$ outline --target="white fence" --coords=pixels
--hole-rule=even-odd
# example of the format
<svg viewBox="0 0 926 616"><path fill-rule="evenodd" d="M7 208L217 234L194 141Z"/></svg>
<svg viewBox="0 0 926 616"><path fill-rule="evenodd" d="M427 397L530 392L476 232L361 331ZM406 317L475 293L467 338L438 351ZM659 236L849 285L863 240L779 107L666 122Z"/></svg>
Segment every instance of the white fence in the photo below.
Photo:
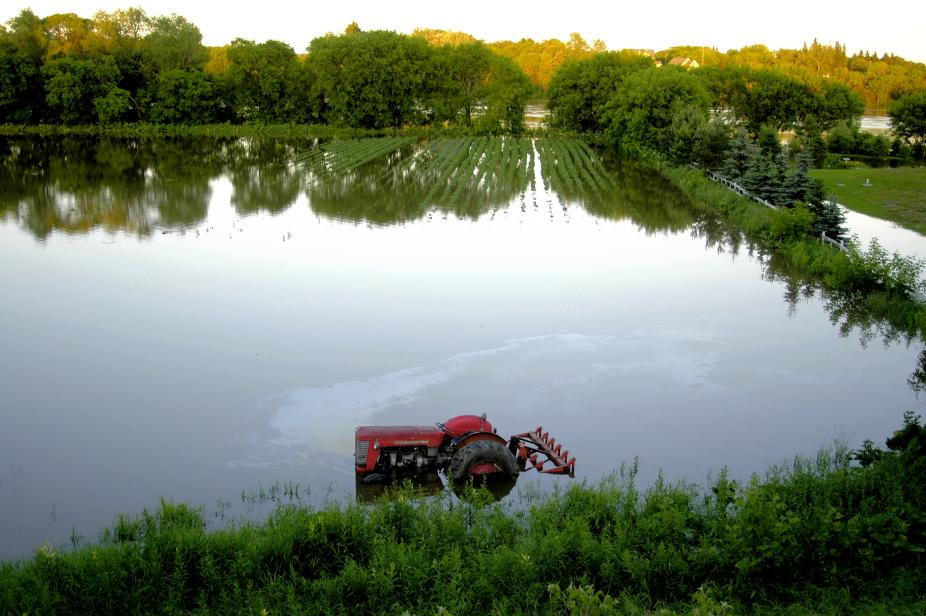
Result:
<svg viewBox="0 0 926 616"><path fill-rule="evenodd" d="M711 179L722 184L740 195L751 199L769 208L776 210L780 208L761 198L754 195L737 183L713 171L705 171L706 175ZM838 241L828 237L824 232L821 232L821 241L829 244L845 252L849 252L849 249L843 240Z"/></svg>
<svg viewBox="0 0 926 616"><path fill-rule="evenodd" d="M844 252L849 252L849 248L846 246L845 242L841 240L839 241L833 239L826 236L825 232L821 232L821 241L822 241L842 250Z"/></svg>
<svg viewBox="0 0 926 616"><path fill-rule="evenodd" d="M706 174L709 178L722 184L737 193L753 200L769 208L776 210L781 209L766 200L754 195L737 183L713 171L707 171Z"/></svg>

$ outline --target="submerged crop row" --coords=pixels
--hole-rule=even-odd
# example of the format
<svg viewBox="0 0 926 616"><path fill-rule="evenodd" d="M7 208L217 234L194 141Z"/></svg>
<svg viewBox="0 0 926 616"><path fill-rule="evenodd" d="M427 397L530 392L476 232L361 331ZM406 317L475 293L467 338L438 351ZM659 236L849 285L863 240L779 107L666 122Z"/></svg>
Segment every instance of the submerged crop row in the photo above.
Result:
<svg viewBox="0 0 926 616"><path fill-rule="evenodd" d="M375 220L399 208L409 216L420 216L427 209L435 208L471 217L508 203L520 196L523 202L532 197L536 205L539 178L545 190L556 193L562 202L577 200L583 202L600 200L614 193L617 185L612 175L585 142L572 139L535 139L504 137L478 137L440 138L424 142L413 148L407 148L412 141L395 137L337 141L321 144L295 158L311 178L310 195L314 203L333 211L336 203L361 200L364 220Z"/></svg>
<svg viewBox="0 0 926 616"><path fill-rule="evenodd" d="M293 613L474 614L650 613L661 606L687 613L710 614L772 611L846 613L878 606L882 613L921 613L926 604L926 428L911 413L883 451L868 444L854 456L839 447L771 469L764 478L740 484L721 472L708 490L660 481L642 491L635 484L633 466L595 486L577 484L551 495L528 494L521 510L493 504L485 491L467 490L462 500L448 494L427 500L401 490L374 505L348 504L318 510L282 506L264 524L247 523L212 532L206 530L202 512L185 505L163 502L159 511L120 519L100 544L66 553L43 547L31 560L0 565L0 613Z"/></svg>
<svg viewBox="0 0 926 616"><path fill-rule="evenodd" d="M542 177L559 195L580 196L599 194L604 191L614 190L615 184L598 157L585 142L577 140L550 139L537 141L537 147L540 157Z"/></svg>
<svg viewBox="0 0 926 616"><path fill-rule="evenodd" d="M320 145L295 158L311 179L309 191L314 208L331 212L348 207L347 217L372 221L418 218L429 209L452 211L461 216L475 217L495 207L503 206L535 186L535 150L532 140L507 137L436 138L409 149L410 141L396 138L335 142Z"/></svg>
<svg viewBox="0 0 926 616"><path fill-rule="evenodd" d="M406 137L386 137L378 138L372 137L363 139L335 140L326 142L299 155L295 159L320 177L335 176L353 171L365 164L378 159L415 142L416 138Z"/></svg>

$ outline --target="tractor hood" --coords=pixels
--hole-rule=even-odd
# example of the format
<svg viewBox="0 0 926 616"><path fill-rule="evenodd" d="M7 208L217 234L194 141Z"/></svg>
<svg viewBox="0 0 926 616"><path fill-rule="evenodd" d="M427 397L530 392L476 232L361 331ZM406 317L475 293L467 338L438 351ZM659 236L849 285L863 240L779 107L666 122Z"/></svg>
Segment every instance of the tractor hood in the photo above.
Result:
<svg viewBox="0 0 926 616"><path fill-rule="evenodd" d="M431 448L439 447L444 437L444 433L436 427L422 426L364 426L356 428L356 438L361 441L378 441L380 447L392 447L425 446Z"/></svg>

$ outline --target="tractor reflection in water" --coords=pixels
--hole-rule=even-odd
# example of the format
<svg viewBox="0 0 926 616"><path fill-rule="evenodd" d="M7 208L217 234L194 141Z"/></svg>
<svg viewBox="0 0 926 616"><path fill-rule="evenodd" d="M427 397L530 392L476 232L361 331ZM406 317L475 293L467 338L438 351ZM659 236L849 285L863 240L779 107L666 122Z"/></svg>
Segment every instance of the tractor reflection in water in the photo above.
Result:
<svg viewBox="0 0 926 616"><path fill-rule="evenodd" d="M532 469L542 473L574 476L575 459L541 428L515 435L507 440L499 436L486 415L457 415L443 423L437 421L435 426L361 426L356 429L355 450L355 466L358 498L366 501L375 499L397 480L407 479L425 493L436 493L443 489L446 476L457 486L465 485L472 479L475 484L484 485L499 499L511 491L520 473Z"/></svg>

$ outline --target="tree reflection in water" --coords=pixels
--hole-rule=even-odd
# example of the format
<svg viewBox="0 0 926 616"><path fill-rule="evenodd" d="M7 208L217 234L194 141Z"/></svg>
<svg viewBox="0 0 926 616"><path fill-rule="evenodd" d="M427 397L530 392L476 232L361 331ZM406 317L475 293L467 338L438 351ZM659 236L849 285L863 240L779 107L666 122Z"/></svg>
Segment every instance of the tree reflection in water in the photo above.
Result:
<svg viewBox="0 0 926 616"><path fill-rule="evenodd" d="M569 140L484 137L447 139L424 142L395 138L385 146L366 140L345 144L249 138L132 138L53 136L0 138L0 220L13 221L39 241L54 233L81 234L97 229L144 238L160 230L186 230L202 224L208 216L214 179L227 178L232 186L231 205L239 216L285 212L304 193L314 213L334 220L382 226L406 224L438 213L474 221L508 207L532 208L561 207L566 214L577 205L598 218L630 221L648 234L687 232L704 240L706 247L735 257L743 253L762 264L766 280L784 282L787 313L795 315L801 304L817 294L842 336L857 331L863 345L873 341L918 343L921 335L918 327L855 297L825 289L818 280L796 273L781 259L708 212L699 211L675 186L642 165L606 163L583 143ZM926 390L926 350L909 381L917 392ZM383 154L367 160L362 152L375 152L377 147Z"/></svg>

